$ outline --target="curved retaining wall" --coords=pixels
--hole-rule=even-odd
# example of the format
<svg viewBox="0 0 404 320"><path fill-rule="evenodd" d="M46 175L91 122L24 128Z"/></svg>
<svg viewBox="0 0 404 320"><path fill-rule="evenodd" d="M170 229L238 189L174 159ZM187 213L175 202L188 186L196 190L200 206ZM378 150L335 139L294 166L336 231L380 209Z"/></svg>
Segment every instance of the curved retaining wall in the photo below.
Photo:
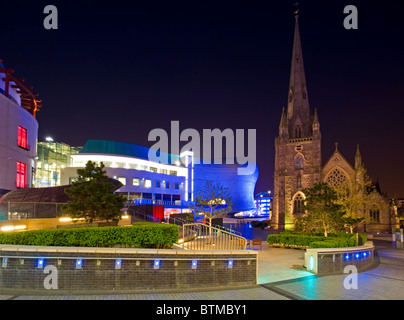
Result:
<svg viewBox="0 0 404 320"><path fill-rule="evenodd" d="M36 290L56 289L74 291L102 291L172 289L176 289L212 287L253 285L257 283L257 252L251 251L198 251L142 249L53 247L43 247L0 245L1 266L0 271L0 288L12 288Z"/></svg>
<svg viewBox="0 0 404 320"><path fill-rule="evenodd" d="M304 260L305 262L304 266L307 270L316 274L337 274L335 273L343 274L346 266L355 266L359 272L360 271L369 268L374 262L374 247L372 242L368 242L367 244L358 247L336 248L306 249Z"/></svg>

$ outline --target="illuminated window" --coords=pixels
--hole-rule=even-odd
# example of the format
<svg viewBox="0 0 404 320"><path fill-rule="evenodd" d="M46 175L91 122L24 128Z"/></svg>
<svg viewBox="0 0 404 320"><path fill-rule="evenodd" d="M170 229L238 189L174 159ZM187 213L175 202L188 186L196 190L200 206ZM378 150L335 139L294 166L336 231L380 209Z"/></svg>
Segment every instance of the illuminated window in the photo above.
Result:
<svg viewBox="0 0 404 320"><path fill-rule="evenodd" d="M25 149L28 149L28 134L27 129L24 128L20 126L18 126L18 146Z"/></svg>
<svg viewBox="0 0 404 320"><path fill-rule="evenodd" d="M177 171L170 170L170 175L174 175L177 176Z"/></svg>
<svg viewBox="0 0 404 320"><path fill-rule="evenodd" d="M134 178L133 181L133 186L140 186L140 179Z"/></svg>
<svg viewBox="0 0 404 320"><path fill-rule="evenodd" d="M16 184L17 188L26 188L26 181L27 165L23 163L19 162L17 162L17 169L16 180Z"/></svg>
<svg viewBox="0 0 404 320"><path fill-rule="evenodd" d="M146 188L150 188L152 185L152 181L150 180L145 180L145 186Z"/></svg>
<svg viewBox="0 0 404 320"><path fill-rule="evenodd" d="M150 171L153 172L157 173L158 169L154 167L150 167Z"/></svg>
<svg viewBox="0 0 404 320"><path fill-rule="evenodd" d="M126 178L122 177L119 177L118 180L120 182L125 186L126 184Z"/></svg>

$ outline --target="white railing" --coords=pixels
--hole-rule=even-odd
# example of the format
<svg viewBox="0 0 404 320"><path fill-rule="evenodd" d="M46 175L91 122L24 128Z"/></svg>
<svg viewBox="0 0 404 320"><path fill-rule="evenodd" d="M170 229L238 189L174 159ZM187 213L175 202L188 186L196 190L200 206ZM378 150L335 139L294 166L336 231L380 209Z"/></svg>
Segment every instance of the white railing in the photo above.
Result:
<svg viewBox="0 0 404 320"><path fill-rule="evenodd" d="M227 231L207 225L199 223L193 223L191 224L184 224L182 227L179 243L184 249L195 250L245 250L247 245L247 240L243 237Z"/></svg>

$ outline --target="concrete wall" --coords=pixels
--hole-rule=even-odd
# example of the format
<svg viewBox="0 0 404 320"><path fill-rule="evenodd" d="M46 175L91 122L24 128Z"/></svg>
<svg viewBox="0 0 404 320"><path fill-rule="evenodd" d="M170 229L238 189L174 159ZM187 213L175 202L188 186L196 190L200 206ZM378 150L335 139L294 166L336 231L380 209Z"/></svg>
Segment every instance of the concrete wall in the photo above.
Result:
<svg viewBox="0 0 404 320"><path fill-rule="evenodd" d="M100 248L77 248L14 246L0 245L0 255L2 263L0 270L0 287L45 291L44 281L49 274L57 277L57 290L82 291L97 291L142 290L199 288L218 288L224 286L236 286L255 285L257 281L257 252L251 251L207 251L132 249ZM46 266L52 266L51 272L44 273ZM77 259L82 259L81 264L77 264ZM43 263L39 265L39 259L43 259ZM120 258L120 265L116 263ZM160 261L157 265L156 260Z"/></svg>
<svg viewBox="0 0 404 320"><path fill-rule="evenodd" d="M374 245L370 242L362 246L343 248L333 248L327 249L323 248L317 249L307 249L305 255L305 263L304 265L308 271L321 275L324 274L343 274L346 266L355 266L359 272L360 271L370 267L374 262Z"/></svg>

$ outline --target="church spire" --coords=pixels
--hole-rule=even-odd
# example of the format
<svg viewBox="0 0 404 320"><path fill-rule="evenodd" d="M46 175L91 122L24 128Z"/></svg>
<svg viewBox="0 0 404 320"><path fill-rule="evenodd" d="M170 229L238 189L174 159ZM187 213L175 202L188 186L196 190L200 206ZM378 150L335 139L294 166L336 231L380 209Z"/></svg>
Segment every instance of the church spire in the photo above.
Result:
<svg viewBox="0 0 404 320"><path fill-rule="evenodd" d="M310 119L310 110L309 106L304 66L302 49L300 36L299 23L299 11L295 10L295 26L294 41L291 65L289 92L287 113L289 122L292 127L290 127L290 133L294 136L293 132L298 132L302 133L294 138L311 136ZM298 127L299 131L296 131L296 127Z"/></svg>

